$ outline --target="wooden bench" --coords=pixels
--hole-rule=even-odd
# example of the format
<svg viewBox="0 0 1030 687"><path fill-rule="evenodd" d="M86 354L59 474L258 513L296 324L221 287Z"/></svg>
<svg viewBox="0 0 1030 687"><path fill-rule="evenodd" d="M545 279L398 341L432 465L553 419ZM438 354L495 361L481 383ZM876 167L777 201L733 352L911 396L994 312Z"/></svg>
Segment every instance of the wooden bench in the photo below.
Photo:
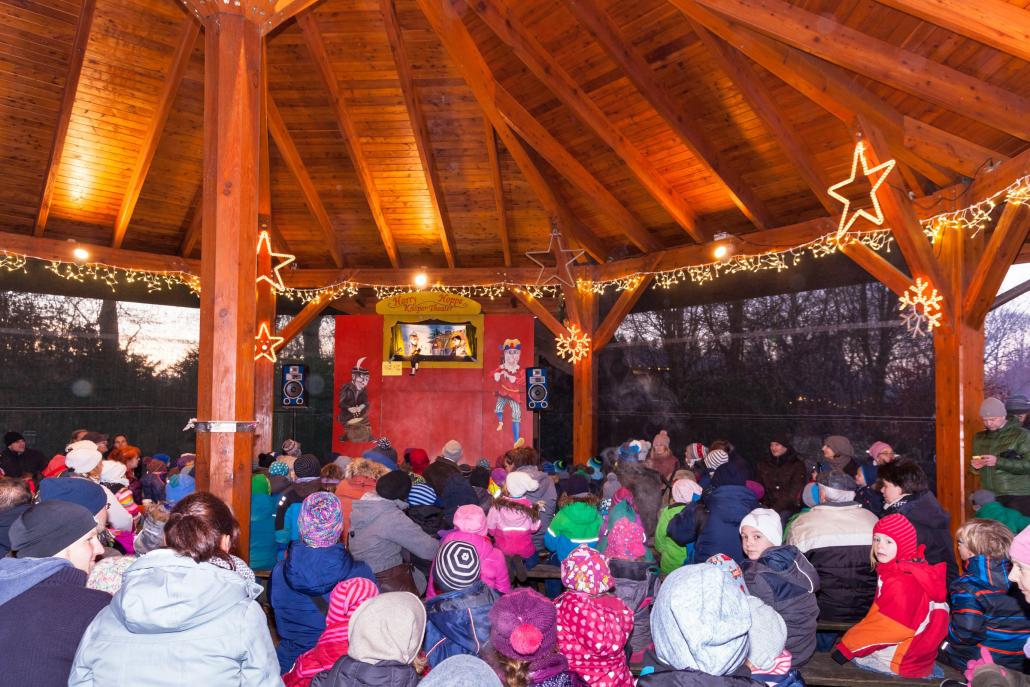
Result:
<svg viewBox="0 0 1030 687"><path fill-rule="evenodd" d="M560 566L544 564L540 564L527 571L527 579L533 580L561 579L561 571Z"/></svg>
<svg viewBox="0 0 1030 687"><path fill-rule="evenodd" d="M942 679L937 678L925 679L905 678L864 670L852 664L840 665L833 660L828 652L816 652L809 661L800 671L807 685L822 687L924 687L928 685L938 685ZM949 667L944 667L944 678L964 679L959 672Z"/></svg>

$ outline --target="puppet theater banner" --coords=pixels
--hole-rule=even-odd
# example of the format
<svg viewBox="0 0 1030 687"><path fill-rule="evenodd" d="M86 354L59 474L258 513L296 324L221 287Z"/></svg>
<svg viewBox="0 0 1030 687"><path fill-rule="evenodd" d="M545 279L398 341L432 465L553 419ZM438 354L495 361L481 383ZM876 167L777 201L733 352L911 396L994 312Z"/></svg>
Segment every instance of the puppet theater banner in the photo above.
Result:
<svg viewBox="0 0 1030 687"><path fill-rule="evenodd" d="M400 456L407 447L421 447L434 457L448 440L456 439L463 445L465 462L472 464L485 457L491 462L520 441L532 445L533 424L525 405L525 368L533 363L534 318L530 315L482 315L479 302L452 294L433 292L401 293L378 302L375 315L342 315L336 317L334 450L342 455L357 456L372 446L376 438L387 437Z"/></svg>

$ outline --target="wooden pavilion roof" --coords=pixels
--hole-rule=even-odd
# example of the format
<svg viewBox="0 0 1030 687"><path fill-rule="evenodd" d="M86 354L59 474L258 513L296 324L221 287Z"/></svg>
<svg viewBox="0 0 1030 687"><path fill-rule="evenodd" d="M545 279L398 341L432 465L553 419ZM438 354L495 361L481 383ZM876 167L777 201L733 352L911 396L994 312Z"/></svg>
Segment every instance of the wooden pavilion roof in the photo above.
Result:
<svg viewBox="0 0 1030 687"><path fill-rule="evenodd" d="M525 252L547 246L550 216L558 217L568 237L599 263L665 250L687 256L719 232L743 235L825 218L840 211L825 187L849 175L856 115L880 128L923 215L946 209L971 178L987 187L999 163L1014 178L1030 171L1030 2L1024 0L492 0L251 0L266 26L271 219L278 248L293 252L313 283L338 268L530 268ZM76 241L163 256L199 257L204 51L195 0L0 0L0 215L0 248L17 236Z"/></svg>

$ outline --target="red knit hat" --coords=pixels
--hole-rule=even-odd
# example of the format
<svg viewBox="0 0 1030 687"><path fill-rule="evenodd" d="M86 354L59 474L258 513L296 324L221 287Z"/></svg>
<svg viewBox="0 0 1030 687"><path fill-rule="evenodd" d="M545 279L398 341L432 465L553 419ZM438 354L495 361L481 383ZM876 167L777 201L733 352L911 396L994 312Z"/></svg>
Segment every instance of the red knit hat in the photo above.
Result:
<svg viewBox="0 0 1030 687"><path fill-rule="evenodd" d="M897 544L897 553L896 560L911 560L918 557L917 546L917 534L915 528L905 516L900 514L891 514L880 519L873 529L873 534L882 534L892 539Z"/></svg>

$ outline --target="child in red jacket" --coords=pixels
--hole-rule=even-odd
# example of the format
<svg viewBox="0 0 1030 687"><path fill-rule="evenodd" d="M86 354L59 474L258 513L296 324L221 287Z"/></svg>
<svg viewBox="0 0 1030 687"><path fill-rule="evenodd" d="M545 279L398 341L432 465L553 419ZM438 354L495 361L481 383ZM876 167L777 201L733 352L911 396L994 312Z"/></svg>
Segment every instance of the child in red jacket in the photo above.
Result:
<svg viewBox="0 0 1030 687"><path fill-rule="evenodd" d="M944 672L933 663L938 649L947 634L949 618L946 600L946 573L944 563L930 565L924 560L922 546L918 546L915 528L904 515L892 514L881 519L873 529L872 560L878 574L878 589L873 603L866 616L846 633L836 647L832 657L840 663L852 661L859 667L876 672L888 673L910 678L942 677Z"/></svg>

